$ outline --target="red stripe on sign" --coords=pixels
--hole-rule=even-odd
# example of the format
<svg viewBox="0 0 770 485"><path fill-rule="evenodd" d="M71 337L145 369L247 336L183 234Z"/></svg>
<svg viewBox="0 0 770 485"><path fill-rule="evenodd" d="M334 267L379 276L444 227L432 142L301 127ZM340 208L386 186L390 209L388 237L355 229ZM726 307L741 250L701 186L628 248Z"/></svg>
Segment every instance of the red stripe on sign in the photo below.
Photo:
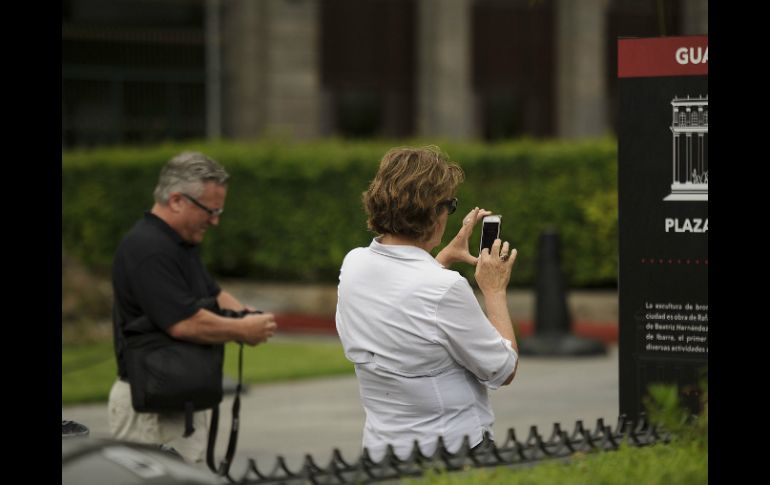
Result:
<svg viewBox="0 0 770 485"><path fill-rule="evenodd" d="M631 39L618 39L618 78L704 75L708 75L708 36L687 36L685 37L674 37Z"/></svg>

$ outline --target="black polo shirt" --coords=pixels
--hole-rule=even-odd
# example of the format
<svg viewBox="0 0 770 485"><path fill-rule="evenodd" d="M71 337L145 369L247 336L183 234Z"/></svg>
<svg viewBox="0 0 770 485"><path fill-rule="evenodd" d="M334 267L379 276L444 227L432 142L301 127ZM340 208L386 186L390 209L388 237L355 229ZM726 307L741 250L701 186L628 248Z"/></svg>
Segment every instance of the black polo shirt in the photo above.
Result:
<svg viewBox="0 0 770 485"><path fill-rule="evenodd" d="M221 290L204 266L197 246L187 243L164 221L150 212L146 212L143 219L139 220L123 239L114 255L112 277L114 297L113 312L114 343L119 377L126 379L126 368L123 356L123 342L122 331L125 325L144 315L160 330L166 331L172 325L190 317L198 311L197 303L201 298L217 296Z"/></svg>

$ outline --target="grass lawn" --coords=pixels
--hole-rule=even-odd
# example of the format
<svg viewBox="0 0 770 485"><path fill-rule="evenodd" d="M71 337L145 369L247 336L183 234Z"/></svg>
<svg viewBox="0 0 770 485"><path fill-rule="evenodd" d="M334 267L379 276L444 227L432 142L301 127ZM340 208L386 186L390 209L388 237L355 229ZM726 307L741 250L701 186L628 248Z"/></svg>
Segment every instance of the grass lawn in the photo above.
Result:
<svg viewBox="0 0 770 485"><path fill-rule="evenodd" d="M669 431L672 438L669 444L660 443L644 447L631 447L622 442L618 450L594 453L575 453L565 461L548 461L526 468L511 468L504 466L455 472L429 470L423 477L404 481L404 485L473 485L481 483L488 485L635 485L699 485L708 483L708 380L704 377L700 382L702 411L695 420L689 419L691 411L680 405L677 386L655 385L649 387L650 398L646 400L646 408L650 421Z"/></svg>
<svg viewBox="0 0 770 485"><path fill-rule="evenodd" d="M465 472L429 472L422 478L405 480L403 485L549 485L553 484L568 485L691 485L708 483L708 447L701 442L676 442L668 445L662 444L639 448L622 446L619 450L589 454L575 454L569 462L544 462L529 468L514 469L503 466L493 468L475 469Z"/></svg>
<svg viewBox="0 0 770 485"><path fill-rule="evenodd" d="M341 346L338 341L321 339L305 340L274 339L268 343L254 347L244 346L243 367L243 382L251 384L300 379L343 374L353 374L353 366L344 356ZM70 346L62 346L62 405L106 401L112 384L116 375L116 366L113 355L112 340L93 344ZM237 379L238 349L237 344L226 344L224 374L234 379Z"/></svg>

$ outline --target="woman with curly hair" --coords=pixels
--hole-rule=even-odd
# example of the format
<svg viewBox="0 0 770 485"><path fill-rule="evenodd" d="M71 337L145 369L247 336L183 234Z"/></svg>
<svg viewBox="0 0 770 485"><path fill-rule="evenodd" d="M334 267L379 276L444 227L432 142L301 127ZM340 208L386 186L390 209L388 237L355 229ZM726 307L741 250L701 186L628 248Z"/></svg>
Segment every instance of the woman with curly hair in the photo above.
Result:
<svg viewBox="0 0 770 485"><path fill-rule="evenodd" d="M407 457L416 439L424 454L432 454L441 436L450 452L459 449L466 434L472 447L483 445L485 433L492 437L494 418L487 391L511 383L518 364L518 348L506 302L506 289L517 252L499 239L476 258L468 251L468 241L477 222L492 212L476 207L465 216L461 230L434 258L430 252L441 244L447 221L457 208L456 189L465 178L462 169L434 146L418 148L393 148L383 156L377 173L363 197L369 228L377 234L368 247L352 249L346 256L340 269L336 325L347 358L354 363L366 419L362 442L374 460L383 456L389 443L400 457ZM475 279L483 295L486 313L482 310L467 280L449 266L458 262L476 265Z"/></svg>

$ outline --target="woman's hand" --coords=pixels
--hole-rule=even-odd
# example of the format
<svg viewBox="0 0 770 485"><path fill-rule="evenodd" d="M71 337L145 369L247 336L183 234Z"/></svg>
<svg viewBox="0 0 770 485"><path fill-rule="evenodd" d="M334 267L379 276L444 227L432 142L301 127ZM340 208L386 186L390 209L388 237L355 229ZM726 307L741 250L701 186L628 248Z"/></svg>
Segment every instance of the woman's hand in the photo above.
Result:
<svg viewBox="0 0 770 485"><path fill-rule="evenodd" d="M456 262L463 262L474 265L477 263L477 258L471 255L468 248L469 240L476 223L493 212L476 207L466 215L463 220L463 224L457 235L439 252L435 259L446 268Z"/></svg>
<svg viewBox="0 0 770 485"><path fill-rule="evenodd" d="M496 239L492 246L491 251L486 248L482 250L475 272L475 279L480 289L485 296L504 295L510 278L513 265L517 256L517 249L509 249L509 244L507 241L503 243L501 249L501 239Z"/></svg>

